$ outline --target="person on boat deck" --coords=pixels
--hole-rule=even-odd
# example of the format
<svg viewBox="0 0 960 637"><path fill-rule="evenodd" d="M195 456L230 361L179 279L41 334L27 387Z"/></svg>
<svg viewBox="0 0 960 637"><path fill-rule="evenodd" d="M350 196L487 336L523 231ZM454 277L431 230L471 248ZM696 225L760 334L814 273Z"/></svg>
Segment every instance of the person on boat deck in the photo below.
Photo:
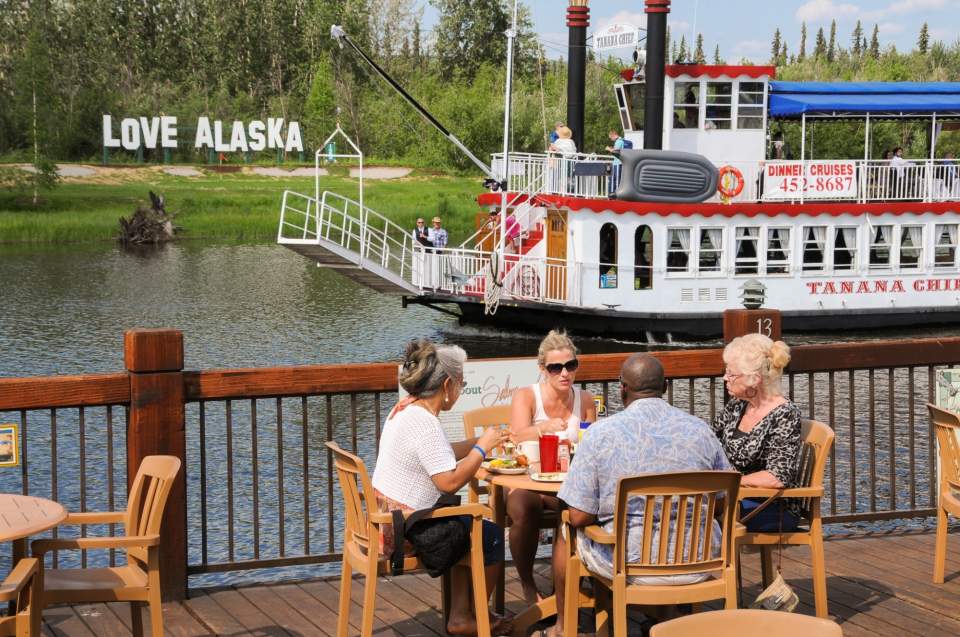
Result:
<svg viewBox="0 0 960 637"><path fill-rule="evenodd" d="M576 145L572 138L572 130L564 125L557 129L558 139L549 145L549 151L559 153L565 157L569 157L577 154L577 150Z"/></svg>
<svg viewBox="0 0 960 637"><path fill-rule="evenodd" d="M515 442L534 441L544 434L565 434L572 442L578 439L580 422L596 420L596 408L591 394L574 386L578 365L577 348L564 332L553 330L539 343L538 358L541 381L531 386L518 389L512 398L511 429ZM508 493L506 503L507 513L512 522L509 531L510 550L516 565L525 598L530 603L536 602L539 596L533 577L533 564L538 544L540 525L544 510L558 510L558 498L516 488Z"/></svg>
<svg viewBox="0 0 960 637"><path fill-rule="evenodd" d="M564 126L564 122L557 121L555 123L554 130L550 132L549 139L549 143L552 144L559 139L559 134L558 132L560 128Z"/></svg>
<svg viewBox="0 0 960 637"><path fill-rule="evenodd" d="M426 247L433 247L433 244L430 238L430 230L426 226L423 218L418 218L416 221L416 225L412 233L413 239L419 244Z"/></svg>
<svg viewBox="0 0 960 637"><path fill-rule="evenodd" d="M428 238L434 248L438 249L442 249L446 247L448 240L448 234L446 230L442 228L442 221L439 216L435 216L432 220L433 227L428 230Z"/></svg>
<svg viewBox="0 0 960 637"><path fill-rule="evenodd" d="M463 368L467 355L460 347L436 345L425 339L408 343L399 379L400 384L409 395L393 408L384 424L372 481L378 506L383 511L401 510L407 512L433 507L442 493L454 494L474 476L487 455L510 436L499 428L488 428L481 436L450 444L438 418L439 412L450 410L458 400L464 385ZM470 600L470 577L465 568L456 567L452 570L451 605L447 629L449 633L463 635L476 634L476 623ZM491 521L483 520L483 549L488 595L501 576L504 558L503 530ZM381 525L380 547L382 555L390 555L393 550L393 525ZM491 615L492 634L499 635L512 630L509 618ZM460 520L469 529L472 523L468 515Z"/></svg>
<svg viewBox="0 0 960 637"><path fill-rule="evenodd" d="M661 397L666 388L663 366L650 354L634 353L623 363L620 376L620 392L624 409L620 413L599 420L586 431L558 496L568 510L572 526L577 529L599 523L606 532L613 532L617 489L620 479L641 474L695 471L732 471L731 466L719 442L705 422L683 410L672 406ZM613 546L593 542L579 531L577 537L577 552L588 571L610 579L613 575ZM639 561L645 522L640 498L633 498L627 520L627 561ZM680 585L703 581L710 576L704 572L680 575L631 577L629 583L655 585ZM554 544L553 567L555 591L565 591L567 537ZM720 554L721 527L705 510L700 518L712 524L712 547L715 556ZM563 595L557 595L558 622L552 634L563 635ZM687 516L685 535L690 538L692 520ZM675 536L676 529L670 528L667 532ZM702 535L705 525L698 530Z"/></svg>
<svg viewBox="0 0 960 637"><path fill-rule="evenodd" d="M797 406L783 396L781 386L782 371L790 361L789 347L781 341L774 342L767 336L756 333L736 338L725 347L723 354L726 369L723 377L728 391L733 397L713 421L713 430L720 441L732 465L743 474L741 485L762 488L792 488L797 486L796 475L801 448L801 413ZM796 530L800 517L799 505L795 500L786 499L781 503L773 502L746 523L748 531ZM747 499L742 502L742 512L745 516L765 500L761 499Z"/></svg>
<svg viewBox="0 0 960 637"><path fill-rule="evenodd" d="M611 129L608 134L609 138L612 142L612 146L606 146L605 150L614 155L612 166L611 176L609 184L609 194L615 193L619 182L622 169L622 163L617 152L624 148L624 141L617 130Z"/></svg>

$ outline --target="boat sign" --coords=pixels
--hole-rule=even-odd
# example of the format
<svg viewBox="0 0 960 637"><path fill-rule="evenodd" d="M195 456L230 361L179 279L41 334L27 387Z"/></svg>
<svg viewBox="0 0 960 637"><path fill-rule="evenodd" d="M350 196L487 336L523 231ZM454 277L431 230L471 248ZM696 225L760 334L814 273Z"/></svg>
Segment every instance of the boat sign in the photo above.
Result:
<svg viewBox="0 0 960 637"><path fill-rule="evenodd" d="M803 198L808 199L826 199L855 198L857 194L856 161L831 161L806 161L770 162L765 164L762 187L762 199L767 200L787 200Z"/></svg>
<svg viewBox="0 0 960 637"><path fill-rule="evenodd" d="M639 43L639 31L638 27L628 24L614 24L594 33L594 50L607 50L625 48L633 48Z"/></svg>

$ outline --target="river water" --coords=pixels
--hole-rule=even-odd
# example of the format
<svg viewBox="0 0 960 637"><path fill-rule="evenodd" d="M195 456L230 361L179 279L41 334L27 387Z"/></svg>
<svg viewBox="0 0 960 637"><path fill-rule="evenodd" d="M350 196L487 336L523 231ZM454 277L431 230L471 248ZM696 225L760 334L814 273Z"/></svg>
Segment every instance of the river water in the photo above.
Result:
<svg viewBox="0 0 960 637"><path fill-rule="evenodd" d="M406 340L419 335L463 346L472 357L535 354L541 334L512 332L458 325L454 318L417 305L402 309L399 300L362 287L331 271L320 269L291 251L275 245L230 245L184 242L156 249L129 252L110 244L84 244L56 247L0 246L0 377L107 372L123 370L122 331L135 327L179 328L185 335L185 368L198 369L396 360ZM57 424L62 438L57 452L59 499L74 511L79 506L77 446L67 442L85 439L88 462L86 508L105 508L105 415L90 413L82 431L76 415L64 414ZM207 454L210 474L211 537L223 531L222 491L224 450L223 415L208 414ZM32 415L28 436L31 493L51 494L51 424ZM582 339L577 342L587 352L714 346L720 343L683 343L648 345L640 336L636 342ZM874 333L792 335L790 343L874 338ZM238 469L238 518L249 515L249 485L240 484L250 468L241 464ZM0 468L0 491L20 490L20 470ZM122 409L115 417L115 467L123 467ZM898 424L894 453L877 458L888 467L908 444ZM885 337L954 334L953 328L883 333ZM373 465L372 427L360 433L361 454ZM193 406L188 410L190 453L195 453L197 415ZM284 467L289 486L302 478L293 459ZM274 437L265 429L261 443L263 457L270 458ZM223 559L224 542L211 538L211 560ZM197 563L198 531L191 526L191 563ZM264 490L277 477L267 462L263 468ZM251 451L242 438L233 443L237 459ZM202 578L203 583L235 581L235 576L222 575ZM266 551L274 538L266 522L261 540ZM838 438L839 471L845 471L844 444ZM191 470L188 492L197 494L197 471ZM19 414L0 413L0 422L19 421ZM196 502L191 500L191 524L200 518ZM288 451L295 460L297 440L292 438ZM120 483L114 489L120 503L125 490ZM291 502L286 515L296 517L297 509ZM324 541L323 528L318 528L316 545ZM923 462L925 446L914 455ZM268 405L260 416L269 423ZM322 497L313 507L328 506ZM237 546L240 555L250 546ZM313 436L322 441L322 430Z"/></svg>

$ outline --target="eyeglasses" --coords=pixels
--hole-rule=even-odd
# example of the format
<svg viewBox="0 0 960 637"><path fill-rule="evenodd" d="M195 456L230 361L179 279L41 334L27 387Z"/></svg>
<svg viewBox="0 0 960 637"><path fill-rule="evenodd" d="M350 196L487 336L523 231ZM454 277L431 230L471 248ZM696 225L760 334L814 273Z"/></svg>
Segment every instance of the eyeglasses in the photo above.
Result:
<svg viewBox="0 0 960 637"><path fill-rule="evenodd" d="M544 366L548 373L552 375L560 374L562 370L566 369L569 373L575 372L579 366L579 360L575 358L563 363L551 363Z"/></svg>
<svg viewBox="0 0 960 637"><path fill-rule="evenodd" d="M747 374L743 373L732 373L728 370L725 370L724 374L722 378L725 380L734 380Z"/></svg>

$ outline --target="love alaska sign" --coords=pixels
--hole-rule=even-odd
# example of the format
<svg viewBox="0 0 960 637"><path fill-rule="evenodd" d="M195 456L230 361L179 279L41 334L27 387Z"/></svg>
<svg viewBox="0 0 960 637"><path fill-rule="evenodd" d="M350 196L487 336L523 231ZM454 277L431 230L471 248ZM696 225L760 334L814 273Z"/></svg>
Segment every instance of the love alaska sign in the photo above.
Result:
<svg viewBox="0 0 960 637"><path fill-rule="evenodd" d="M211 120L207 117L199 117L195 126L194 148L206 147L218 152L242 152L281 149L287 152L295 151L303 152L303 143L299 124L296 120L285 123L283 118L268 118L266 122L255 120L249 122L233 121L228 132L221 120ZM121 148L134 151L142 147L147 149L164 148L176 148L178 144L177 118L173 116L123 118L120 122L118 131L114 130L112 116L104 114L103 119L103 145L108 148Z"/></svg>

